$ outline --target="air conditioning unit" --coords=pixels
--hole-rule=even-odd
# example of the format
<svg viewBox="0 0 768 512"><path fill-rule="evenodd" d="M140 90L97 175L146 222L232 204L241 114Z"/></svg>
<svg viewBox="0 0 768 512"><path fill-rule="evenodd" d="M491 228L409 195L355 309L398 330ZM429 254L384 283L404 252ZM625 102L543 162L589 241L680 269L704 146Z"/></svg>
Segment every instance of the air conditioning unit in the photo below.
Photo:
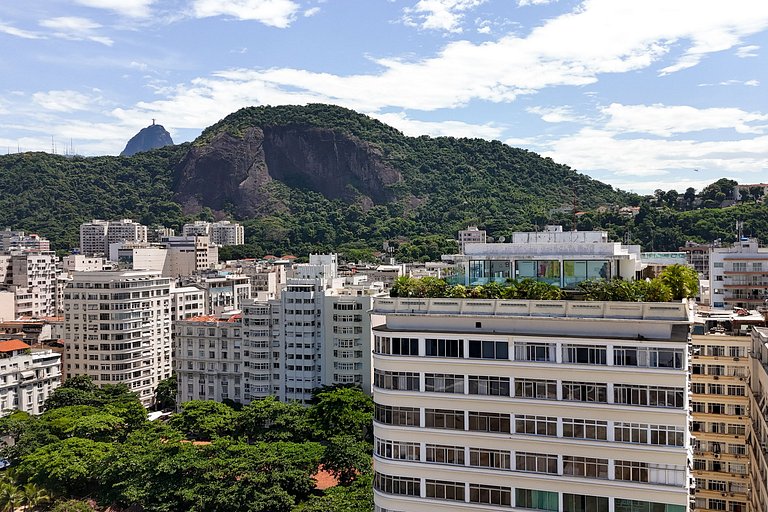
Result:
<svg viewBox="0 0 768 512"><path fill-rule="evenodd" d="M713 379L715 380L719 380L719 376L714 376Z"/></svg>
<svg viewBox="0 0 768 512"><path fill-rule="evenodd" d="M739 361L740 359L739 357L735 357L734 356L733 361Z"/></svg>

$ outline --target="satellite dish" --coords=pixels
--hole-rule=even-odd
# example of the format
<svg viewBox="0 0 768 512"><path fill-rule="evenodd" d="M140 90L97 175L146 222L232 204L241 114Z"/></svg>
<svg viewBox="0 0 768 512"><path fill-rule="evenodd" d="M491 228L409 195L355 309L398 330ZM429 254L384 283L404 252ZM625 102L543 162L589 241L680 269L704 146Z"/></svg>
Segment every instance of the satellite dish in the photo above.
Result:
<svg viewBox="0 0 768 512"><path fill-rule="evenodd" d="M507 239L503 236L500 236L498 240L498 242L502 243L506 241L504 240Z"/></svg>

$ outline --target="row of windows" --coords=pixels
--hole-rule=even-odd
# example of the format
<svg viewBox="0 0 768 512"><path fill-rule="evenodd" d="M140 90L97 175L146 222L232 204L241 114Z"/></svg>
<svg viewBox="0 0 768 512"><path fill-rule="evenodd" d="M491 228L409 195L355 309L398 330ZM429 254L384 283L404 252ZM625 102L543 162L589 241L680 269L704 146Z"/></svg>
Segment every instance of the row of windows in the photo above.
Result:
<svg viewBox="0 0 768 512"><path fill-rule="evenodd" d="M482 485L478 484L425 479L423 483L426 498L448 500L511 507L514 494L515 506L528 509L555 512L560 512L560 497L557 492L529 489ZM382 493L417 497L421 496L422 481L418 478L393 476L376 472L374 479L374 488ZM609 498L605 497L562 493L562 512L609 512ZM685 512L685 505L675 505L616 498L614 502L614 512Z"/></svg>
<svg viewBox="0 0 768 512"><path fill-rule="evenodd" d="M515 415L513 424L509 414L487 413L469 411L466 430L550 436L557 437L559 424L561 429L560 437L579 439L613 441L629 443L669 446L684 446L685 439L683 427L637 423L613 422L612 426L606 421L598 420L527 415ZM384 406L377 404L375 408L375 418L377 422L389 425L420 427L420 408ZM465 430L465 416L464 411L425 409L425 426L429 428L443 428ZM613 433L612 440L609 436L609 431ZM510 430L514 424L514 431Z"/></svg>
<svg viewBox="0 0 768 512"><path fill-rule="evenodd" d="M558 380L514 379L514 397L522 398L622 404L627 405L673 408L683 408L685 401L685 394L682 388L620 384L613 384L613 401L608 401L608 384L601 383L562 381L560 386L562 395L558 398ZM512 378L506 377L476 376L469 375L467 388L470 394L501 396L510 396ZM419 391L419 372L393 372L374 370L374 386L385 389ZM464 375L424 373L424 391L465 394L465 379Z"/></svg>
<svg viewBox="0 0 768 512"><path fill-rule="evenodd" d="M685 355L682 349L656 347L612 346L571 344L563 343L561 347L561 363L574 364L608 365L608 351L612 350L614 366L621 366L656 368L683 369L685 362ZM465 339L425 339L423 354L420 350L420 340L416 338L374 336L374 352L378 354L458 358L465 358ZM515 361L538 362L557 362L558 344L541 342L515 342L513 352ZM468 358L509 360L509 343L505 341L481 340L467 340L467 352Z"/></svg>
<svg viewBox="0 0 768 512"><path fill-rule="evenodd" d="M658 464L636 461L614 460L613 475L609 477L609 461L606 459L526 452L511 452L507 450L496 450L468 447L426 444L424 448L424 462L439 464L455 465L540 473L601 479L608 479L676 486L684 486L686 479L685 468L681 466ZM375 453L382 458L420 462L422 450L418 443L384 440L376 438Z"/></svg>

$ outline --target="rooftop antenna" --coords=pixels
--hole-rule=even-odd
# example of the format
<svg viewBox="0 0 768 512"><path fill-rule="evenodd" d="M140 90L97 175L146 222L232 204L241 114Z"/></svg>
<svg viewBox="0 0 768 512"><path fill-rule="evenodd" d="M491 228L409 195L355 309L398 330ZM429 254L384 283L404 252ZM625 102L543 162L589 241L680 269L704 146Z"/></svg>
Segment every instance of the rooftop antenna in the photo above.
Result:
<svg viewBox="0 0 768 512"><path fill-rule="evenodd" d="M156 119L154 118L152 118L152 126L156 125L155 124Z"/></svg>

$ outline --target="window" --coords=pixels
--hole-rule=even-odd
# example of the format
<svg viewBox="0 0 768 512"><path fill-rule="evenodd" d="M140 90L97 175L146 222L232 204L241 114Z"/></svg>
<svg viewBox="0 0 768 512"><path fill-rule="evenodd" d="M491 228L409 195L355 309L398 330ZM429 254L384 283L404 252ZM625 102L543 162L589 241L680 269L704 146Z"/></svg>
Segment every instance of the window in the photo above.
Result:
<svg viewBox="0 0 768 512"><path fill-rule="evenodd" d="M441 357L464 358L464 340L434 339L428 339L425 340L425 355L431 357Z"/></svg>
<svg viewBox="0 0 768 512"><path fill-rule="evenodd" d="M511 424L509 414L492 413L482 412L475 412L469 411L469 430L473 431L492 432L499 432L510 433L510 428Z"/></svg>
<svg viewBox="0 0 768 512"><path fill-rule="evenodd" d="M539 399L546 399L557 400L557 381L553 380L516 379L515 380L515 397Z"/></svg>
<svg viewBox="0 0 768 512"><path fill-rule="evenodd" d="M420 479L416 478L393 476L377 473L376 472L374 480L374 487L378 490L384 493L413 496L420 496Z"/></svg>
<svg viewBox="0 0 768 512"><path fill-rule="evenodd" d="M581 439L607 440L607 421L583 419L563 418L563 437Z"/></svg>
<svg viewBox="0 0 768 512"><path fill-rule="evenodd" d="M657 347L641 347L619 346L614 348L614 364L618 366L633 366L640 367L661 368L680 369L683 367L684 357L683 351Z"/></svg>
<svg viewBox="0 0 768 512"><path fill-rule="evenodd" d="M616 460L615 463L615 480L622 480L638 482L648 482L648 464L643 462Z"/></svg>
<svg viewBox="0 0 768 512"><path fill-rule="evenodd" d="M555 344L539 343L523 342L521 343L515 343L514 348L515 354L515 360L521 361L538 362L555 362L556 360Z"/></svg>
<svg viewBox="0 0 768 512"><path fill-rule="evenodd" d="M614 439L618 442L633 443L646 444L648 441L648 424L630 423L626 423L616 422L614 428Z"/></svg>
<svg viewBox="0 0 768 512"><path fill-rule="evenodd" d="M464 375L440 374L435 374L427 373L425 376L425 392L457 393L464 394Z"/></svg>
<svg viewBox="0 0 768 512"><path fill-rule="evenodd" d="M377 455L383 458L391 459L416 461L420 460L420 447L419 443L405 442L400 441L384 440L377 438L375 443Z"/></svg>
<svg viewBox="0 0 768 512"><path fill-rule="evenodd" d="M563 512L609 512L608 497L603 497L591 496L563 493Z"/></svg>
<svg viewBox="0 0 768 512"><path fill-rule="evenodd" d="M426 488L426 496L430 498L450 500L464 501L465 497L465 487L464 483L458 483L446 481L431 480L427 479L425 482Z"/></svg>
<svg viewBox="0 0 768 512"><path fill-rule="evenodd" d="M520 434L557 436L557 418L555 417L534 416L526 415L517 415L515 418L516 433Z"/></svg>
<svg viewBox="0 0 768 512"><path fill-rule="evenodd" d="M465 465L465 452L463 447L436 445L426 444L426 461L434 463L442 464L461 465Z"/></svg>
<svg viewBox="0 0 768 512"><path fill-rule="evenodd" d="M509 377L479 376L469 376L469 394L487 395L496 396L510 396L510 381Z"/></svg>
<svg viewBox="0 0 768 512"><path fill-rule="evenodd" d="M412 372L393 372L378 370L374 370L374 386L384 389L398 390L419 391L419 374Z"/></svg>
<svg viewBox="0 0 768 512"><path fill-rule="evenodd" d="M684 403L684 394L682 388L673 388L653 386L642 386L622 384L616 384L614 387L614 403L642 406L682 408Z"/></svg>
<svg viewBox="0 0 768 512"><path fill-rule="evenodd" d="M429 428L448 429L464 430L464 412L460 411L437 409L425 409L425 427Z"/></svg>
<svg viewBox="0 0 768 512"><path fill-rule="evenodd" d="M414 338L385 337L375 336L375 342L374 349L376 353L391 355L410 355L415 356L419 355L418 348L418 339Z"/></svg>
<svg viewBox="0 0 768 512"><path fill-rule="evenodd" d="M602 346L579 345L571 344L564 344L562 349L563 355L562 363L583 364L606 365L606 347Z"/></svg>
<svg viewBox="0 0 768 512"><path fill-rule="evenodd" d="M515 452L516 468L518 471L522 471L542 473L557 474L558 472L558 459L556 455L525 452Z"/></svg>
<svg viewBox="0 0 768 512"><path fill-rule="evenodd" d="M390 425L411 426L420 426L420 413L419 408L385 406L376 404L375 411L375 420L381 423Z"/></svg>
<svg viewBox="0 0 768 512"><path fill-rule="evenodd" d="M563 456L563 474L568 475L592 478L608 479L608 460L595 458L567 456Z"/></svg>
<svg viewBox="0 0 768 512"><path fill-rule="evenodd" d="M511 469L511 460L510 453L507 451L492 450L472 448L470 450L470 466L482 467L500 469Z"/></svg>
<svg viewBox="0 0 768 512"><path fill-rule="evenodd" d="M516 507L528 509L555 512L559 511L559 497L557 492L535 490L518 488L515 490L516 498Z"/></svg>
<svg viewBox="0 0 768 512"><path fill-rule="evenodd" d="M505 341L469 340L469 358L488 359L509 359L508 346L508 342Z"/></svg>
<svg viewBox="0 0 768 512"><path fill-rule="evenodd" d="M563 393L563 400L605 403L607 402L607 384L579 382L563 381L562 385Z"/></svg>
<svg viewBox="0 0 768 512"><path fill-rule="evenodd" d="M474 484L470 484L470 502L503 506L511 506L511 488L493 486Z"/></svg>
<svg viewBox="0 0 768 512"><path fill-rule="evenodd" d="M651 439L650 443L654 445L681 446L684 446L684 430L682 427L659 425L650 425Z"/></svg>
<svg viewBox="0 0 768 512"><path fill-rule="evenodd" d="M616 498L615 501L614 512L686 512L686 506L648 502ZM698 505L697 503L696 508L708 508L704 505Z"/></svg>

